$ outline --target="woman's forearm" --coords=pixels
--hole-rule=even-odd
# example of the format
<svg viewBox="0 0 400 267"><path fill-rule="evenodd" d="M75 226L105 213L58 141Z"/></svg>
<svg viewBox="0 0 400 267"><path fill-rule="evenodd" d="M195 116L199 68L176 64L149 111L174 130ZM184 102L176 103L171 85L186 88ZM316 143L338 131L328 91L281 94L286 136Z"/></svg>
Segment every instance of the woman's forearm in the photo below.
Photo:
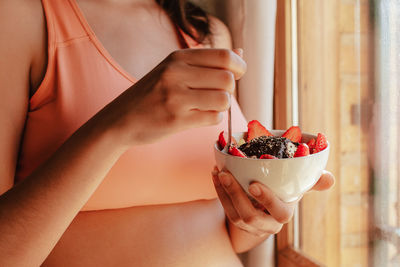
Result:
<svg viewBox="0 0 400 267"><path fill-rule="evenodd" d="M90 197L118 158L128 148L120 142L121 136L117 129L109 126L111 119L100 112L83 126L62 145L52 157L22 182L4 194L0 196L0 266L38 266L43 262L73 219Z"/></svg>

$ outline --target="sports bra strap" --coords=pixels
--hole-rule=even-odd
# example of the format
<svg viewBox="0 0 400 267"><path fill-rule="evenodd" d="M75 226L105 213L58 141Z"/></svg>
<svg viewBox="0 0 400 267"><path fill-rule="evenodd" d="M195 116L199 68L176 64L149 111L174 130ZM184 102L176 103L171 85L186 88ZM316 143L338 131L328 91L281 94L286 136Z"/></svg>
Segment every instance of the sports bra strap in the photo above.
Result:
<svg viewBox="0 0 400 267"><path fill-rule="evenodd" d="M53 40L57 43L63 43L84 37L88 36L78 16L77 11L71 1L75 0L42 0L42 2L45 12L48 28L48 32L49 40Z"/></svg>

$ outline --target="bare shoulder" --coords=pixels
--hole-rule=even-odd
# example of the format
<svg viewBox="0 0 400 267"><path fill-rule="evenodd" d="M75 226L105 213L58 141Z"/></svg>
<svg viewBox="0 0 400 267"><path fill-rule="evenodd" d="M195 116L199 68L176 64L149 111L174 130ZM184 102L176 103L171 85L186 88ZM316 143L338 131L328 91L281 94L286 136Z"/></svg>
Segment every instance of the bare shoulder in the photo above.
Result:
<svg viewBox="0 0 400 267"><path fill-rule="evenodd" d="M222 21L215 17L210 15L209 17L210 23L210 29L212 34L213 42L213 48L221 48L232 49L232 41L231 34L228 28Z"/></svg>
<svg viewBox="0 0 400 267"><path fill-rule="evenodd" d="M37 36L43 33L43 28L44 18L42 5L40 0L0 0L0 33L2 37L7 42L1 42L0 49L13 47L16 49L24 49L19 53L24 53L26 49L30 52L35 52L31 49L35 49L35 44L41 41Z"/></svg>
<svg viewBox="0 0 400 267"><path fill-rule="evenodd" d="M0 161L2 165L0 169L0 195L7 190L13 185L15 168L16 168L21 135L22 137L25 122L29 99L30 79L33 68L32 68L35 56L40 53L43 42L42 36L45 30L43 26L44 17L40 0L0 0L0 34L1 38L0 45L0 141Z"/></svg>
<svg viewBox="0 0 400 267"><path fill-rule="evenodd" d="M0 13L1 15L0 20L7 22L14 22L16 25L9 25L13 27L11 28L18 27L24 25L24 28L32 28L37 24L33 22L40 22L43 18L43 10L42 5L40 0L0 0ZM32 22L34 24L27 24ZM2 25L3 27L7 25Z"/></svg>
<svg viewBox="0 0 400 267"><path fill-rule="evenodd" d="M46 65L47 59L47 41L46 22L41 0L0 0L0 35L7 41L0 43L0 54L4 53L16 55L18 56L10 58L4 62L6 66L13 66L20 70L25 69L29 64L30 78L29 83L32 88L36 88L41 82ZM5 60L8 58L3 58Z"/></svg>

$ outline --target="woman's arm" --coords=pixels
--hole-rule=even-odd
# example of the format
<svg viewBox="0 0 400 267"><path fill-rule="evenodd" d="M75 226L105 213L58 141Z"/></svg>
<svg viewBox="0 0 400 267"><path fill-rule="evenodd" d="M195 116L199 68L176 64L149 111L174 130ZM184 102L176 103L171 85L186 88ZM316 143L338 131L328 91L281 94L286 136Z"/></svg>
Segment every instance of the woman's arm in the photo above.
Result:
<svg viewBox="0 0 400 267"><path fill-rule="evenodd" d="M35 50L33 42L44 33L35 17L42 16L40 1L22 0L2 0L0 4L0 35L7 42L0 42L0 194L5 193L0 196L0 266L39 266L50 252L73 219L96 189L120 155L131 146L155 142L167 136L189 128L218 124L222 118L221 113L227 109L229 104L228 94L233 92L235 79L240 78L246 67L244 61L232 52L227 50L185 50L174 52L143 78L105 107L73 134L48 160L21 183L10 189L13 183L21 136L23 132L28 105L31 67L35 57L40 51ZM32 8L38 7L31 3L39 4L39 14L32 14ZM199 80L198 77L207 77L207 80Z"/></svg>
<svg viewBox="0 0 400 267"><path fill-rule="evenodd" d="M0 32L2 41L0 43L0 225L0 266L39 266L50 252L62 234L124 149L125 148L112 140L119 138L120 133L112 129L100 114L83 127L63 145L51 159L22 183L12 189L21 136L23 131L28 105L31 68L37 54L42 54L40 50L44 28L44 21L40 1L9 0L0 2Z"/></svg>
<svg viewBox="0 0 400 267"><path fill-rule="evenodd" d="M103 120L104 116L98 115L80 129L43 165L21 183L8 191L0 197L0 266L38 266L42 263L73 219L95 190L106 174L121 154L125 148L114 140L120 138L120 134L114 130Z"/></svg>

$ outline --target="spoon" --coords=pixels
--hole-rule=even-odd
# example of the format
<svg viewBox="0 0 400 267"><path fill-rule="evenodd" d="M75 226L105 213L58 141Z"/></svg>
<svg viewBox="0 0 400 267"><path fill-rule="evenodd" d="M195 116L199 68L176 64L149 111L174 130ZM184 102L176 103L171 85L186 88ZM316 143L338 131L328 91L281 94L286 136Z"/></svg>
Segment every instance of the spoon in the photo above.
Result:
<svg viewBox="0 0 400 267"><path fill-rule="evenodd" d="M228 111L228 139L227 144L222 151L226 153L228 153L231 146L232 138L232 127L231 110L231 106L230 104ZM239 48L237 49L233 49L234 52L242 58L243 58L243 49ZM231 101L231 97L232 97L229 93L229 102L232 103ZM235 88L237 88L237 82L235 82Z"/></svg>
<svg viewBox="0 0 400 267"><path fill-rule="evenodd" d="M228 137L227 144L222 151L225 153L228 153L231 146L232 138L232 125L231 110L231 106L229 106L228 113ZM229 98L231 104L231 95L229 95Z"/></svg>
<svg viewBox="0 0 400 267"><path fill-rule="evenodd" d="M232 126L231 111L231 107L229 107L228 112L228 137L227 146L223 149L225 150L224 152L228 153L230 146L231 148L232 136L231 138L232 134ZM229 97L231 97L230 95Z"/></svg>

